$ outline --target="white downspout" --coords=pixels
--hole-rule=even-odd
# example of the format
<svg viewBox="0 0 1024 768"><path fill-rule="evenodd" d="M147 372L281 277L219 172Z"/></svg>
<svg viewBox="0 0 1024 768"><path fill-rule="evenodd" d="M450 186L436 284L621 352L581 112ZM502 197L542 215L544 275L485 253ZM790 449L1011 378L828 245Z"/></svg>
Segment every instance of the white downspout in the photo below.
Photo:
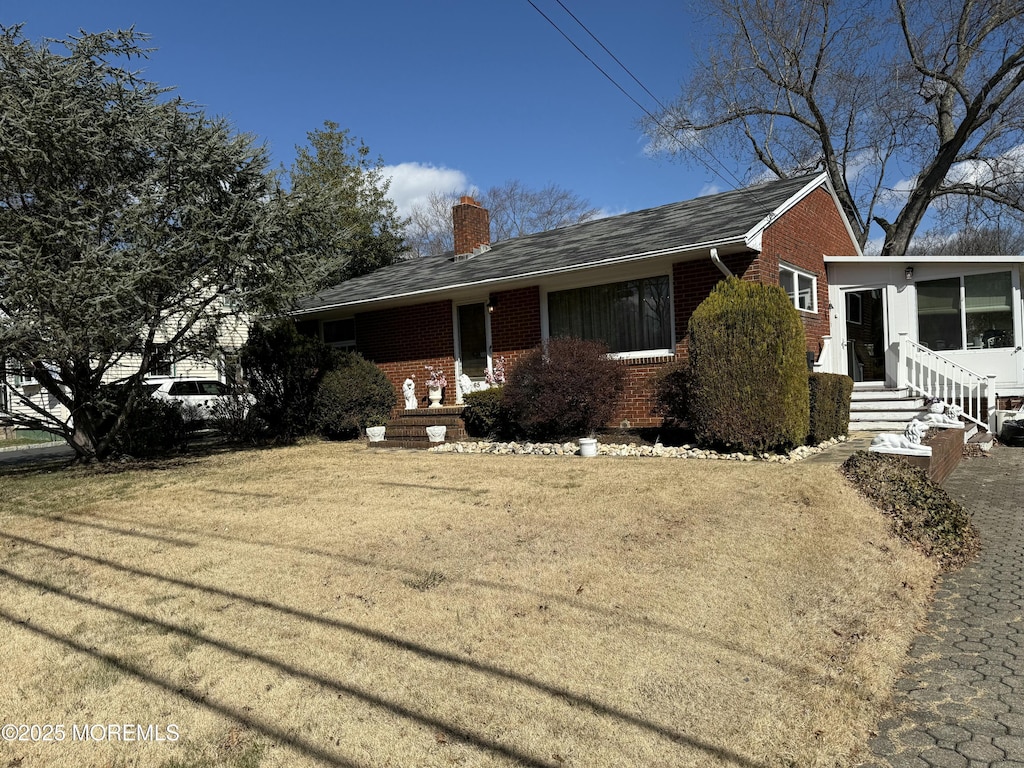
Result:
<svg viewBox="0 0 1024 768"><path fill-rule="evenodd" d="M730 277L734 277L734 275L725 264L724 264L719 256L717 248L710 248L710 257L715 266L728 278Z"/></svg>

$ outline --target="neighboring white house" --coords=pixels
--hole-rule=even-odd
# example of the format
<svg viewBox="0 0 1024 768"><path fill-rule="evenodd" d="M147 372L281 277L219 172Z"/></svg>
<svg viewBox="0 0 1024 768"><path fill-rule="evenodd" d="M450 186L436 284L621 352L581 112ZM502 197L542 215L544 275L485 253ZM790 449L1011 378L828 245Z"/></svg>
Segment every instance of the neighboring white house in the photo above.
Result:
<svg viewBox="0 0 1024 768"><path fill-rule="evenodd" d="M192 378L216 380L229 383L237 377L237 352L247 339L249 327L249 318L238 316L225 323L218 338L218 351L206 358L188 358L168 364L163 368L153 371L152 377ZM0 383L3 395L0 405L0 412L8 412L20 416L39 416L41 411L66 424L70 422L70 415L66 407L44 388L31 376L8 371ZM136 355L126 355L120 363L109 370L103 380L111 382L127 377L138 370L139 360Z"/></svg>

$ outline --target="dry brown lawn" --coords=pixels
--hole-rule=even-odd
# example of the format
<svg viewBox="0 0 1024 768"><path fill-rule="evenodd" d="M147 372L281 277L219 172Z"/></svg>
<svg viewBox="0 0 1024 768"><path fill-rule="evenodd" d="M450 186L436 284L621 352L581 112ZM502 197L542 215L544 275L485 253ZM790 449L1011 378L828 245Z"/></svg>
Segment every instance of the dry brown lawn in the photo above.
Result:
<svg viewBox="0 0 1024 768"><path fill-rule="evenodd" d="M888 536L883 518L848 488L834 467L652 459L595 459L376 452L354 444L314 444L293 448L220 455L154 468L108 473L68 470L0 476L0 625L2 722L65 726L61 742L0 741L0 766L512 766L840 766L857 764L923 612L935 573L933 566ZM146 740L126 725L157 726L168 741ZM100 741L73 739L73 727L98 724Z"/></svg>

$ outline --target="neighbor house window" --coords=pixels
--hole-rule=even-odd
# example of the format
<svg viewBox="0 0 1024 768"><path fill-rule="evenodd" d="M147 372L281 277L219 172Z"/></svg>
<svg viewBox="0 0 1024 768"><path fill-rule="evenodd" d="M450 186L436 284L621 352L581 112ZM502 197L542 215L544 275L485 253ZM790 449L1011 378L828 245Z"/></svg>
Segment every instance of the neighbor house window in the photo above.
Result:
<svg viewBox="0 0 1024 768"><path fill-rule="evenodd" d="M324 321L322 325L324 343L336 349L347 351L354 351L356 347L355 332L355 318L347 318L338 320Z"/></svg>
<svg viewBox="0 0 1024 768"><path fill-rule="evenodd" d="M1010 271L917 282L918 324L919 343L934 350L953 350L1010 347L1015 345L1013 327L1012 280Z"/></svg>
<svg viewBox="0 0 1024 768"><path fill-rule="evenodd" d="M612 353L623 353L672 349L671 302L668 275L548 293L549 333L550 337L573 337L604 342Z"/></svg>
<svg viewBox="0 0 1024 768"><path fill-rule="evenodd" d="M779 284L787 293L797 309L809 312L817 312L816 299L816 277L812 273L806 272L784 264L780 264L779 271Z"/></svg>
<svg viewBox="0 0 1024 768"><path fill-rule="evenodd" d="M153 345L153 354L150 365L148 375L152 376L169 377L173 375L173 366L170 357L170 348L165 344L158 343Z"/></svg>

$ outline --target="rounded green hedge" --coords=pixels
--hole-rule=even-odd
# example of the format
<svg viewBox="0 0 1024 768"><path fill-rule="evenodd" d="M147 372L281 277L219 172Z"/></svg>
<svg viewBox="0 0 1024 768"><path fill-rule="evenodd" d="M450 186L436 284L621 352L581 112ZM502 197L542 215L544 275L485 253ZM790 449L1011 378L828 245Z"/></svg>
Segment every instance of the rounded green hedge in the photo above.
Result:
<svg viewBox="0 0 1024 768"><path fill-rule="evenodd" d="M798 313L789 297L780 287L728 278L720 283L693 313L689 325L689 352L691 383L689 400L690 422L698 440L708 445L755 453L786 450L804 443L809 431L809 395L804 330Z"/></svg>

